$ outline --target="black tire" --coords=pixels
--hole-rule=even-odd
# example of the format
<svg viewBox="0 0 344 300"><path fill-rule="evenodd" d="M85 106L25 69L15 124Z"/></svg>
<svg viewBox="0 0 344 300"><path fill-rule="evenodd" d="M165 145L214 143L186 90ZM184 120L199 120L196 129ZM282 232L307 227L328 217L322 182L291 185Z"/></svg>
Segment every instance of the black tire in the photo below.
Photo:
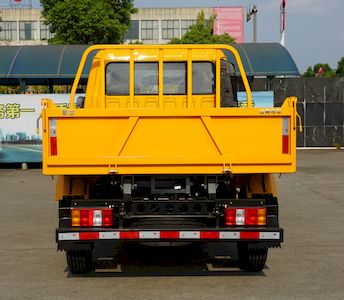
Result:
<svg viewBox="0 0 344 300"><path fill-rule="evenodd" d="M76 251L66 251L67 263L71 273L74 274L85 274L91 271L92 271L93 267L92 258L92 251L88 250L80 250Z"/></svg>
<svg viewBox="0 0 344 300"><path fill-rule="evenodd" d="M239 268L240 267L243 271L250 272L258 272L262 271L265 265L267 257L268 252L268 248L266 247L261 247L253 248L255 247L250 247L249 248L247 244L238 244Z"/></svg>

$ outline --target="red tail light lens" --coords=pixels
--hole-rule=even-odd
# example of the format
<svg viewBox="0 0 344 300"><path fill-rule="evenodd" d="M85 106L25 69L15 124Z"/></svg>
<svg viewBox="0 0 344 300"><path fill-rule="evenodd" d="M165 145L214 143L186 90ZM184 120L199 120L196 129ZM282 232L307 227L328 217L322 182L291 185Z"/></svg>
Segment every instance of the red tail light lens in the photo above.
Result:
<svg viewBox="0 0 344 300"><path fill-rule="evenodd" d="M266 225L266 208L226 208L225 213L225 225L229 226L234 225L250 225L248 226Z"/></svg>
<svg viewBox="0 0 344 300"><path fill-rule="evenodd" d="M225 220L225 224L228 226L232 225L236 225L236 209L228 208L230 209L226 209Z"/></svg>
<svg viewBox="0 0 344 300"><path fill-rule="evenodd" d="M91 210L86 209L82 209L81 211L80 209L80 226L84 227L82 226L88 227L93 226L93 211Z"/></svg>
<svg viewBox="0 0 344 300"><path fill-rule="evenodd" d="M246 209L245 210L245 224L248 225L256 225L258 224L257 219L257 209L252 208L248 208Z"/></svg>
<svg viewBox="0 0 344 300"><path fill-rule="evenodd" d="M81 209L75 208L71 208L71 222L73 227L109 227L113 225L113 210L110 208L99 208L95 209L91 208L90 209L82 208Z"/></svg>
<svg viewBox="0 0 344 300"><path fill-rule="evenodd" d="M282 154L288 154L289 152L289 119L287 118L283 118L282 121Z"/></svg>
<svg viewBox="0 0 344 300"><path fill-rule="evenodd" d="M56 120L57 119L53 118L49 120L49 124L50 130L49 129L50 139L50 152L51 156L56 156L57 154L57 142L56 125Z"/></svg>
<svg viewBox="0 0 344 300"><path fill-rule="evenodd" d="M103 209L102 212L102 226L107 226L105 227L112 226L113 222L112 211L112 209Z"/></svg>
<svg viewBox="0 0 344 300"><path fill-rule="evenodd" d="M289 152L289 136L282 136L282 154L288 154Z"/></svg>
<svg viewBox="0 0 344 300"><path fill-rule="evenodd" d="M56 156L57 154L57 138L55 137L51 137L50 140L51 154L50 152L51 156Z"/></svg>

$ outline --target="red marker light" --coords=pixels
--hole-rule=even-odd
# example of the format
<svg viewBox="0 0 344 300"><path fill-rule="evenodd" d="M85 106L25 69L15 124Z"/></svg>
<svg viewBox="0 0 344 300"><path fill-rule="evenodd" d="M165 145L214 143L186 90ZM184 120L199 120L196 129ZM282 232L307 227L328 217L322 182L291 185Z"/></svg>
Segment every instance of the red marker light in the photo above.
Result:
<svg viewBox="0 0 344 300"><path fill-rule="evenodd" d="M49 129L50 137L50 152L51 156L56 156L57 154L57 143L56 126L56 120L57 119L53 118L49 120L49 125L50 131Z"/></svg>
<svg viewBox="0 0 344 300"><path fill-rule="evenodd" d="M282 121L282 154L289 154L289 118L283 118Z"/></svg>

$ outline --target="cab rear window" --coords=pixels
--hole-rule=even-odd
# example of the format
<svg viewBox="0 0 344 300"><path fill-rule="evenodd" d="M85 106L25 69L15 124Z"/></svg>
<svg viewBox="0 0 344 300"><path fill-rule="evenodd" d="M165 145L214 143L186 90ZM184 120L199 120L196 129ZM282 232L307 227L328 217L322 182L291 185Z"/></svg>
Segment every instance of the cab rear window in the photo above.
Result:
<svg viewBox="0 0 344 300"><path fill-rule="evenodd" d="M112 96L113 95L129 95L129 82L130 78L129 74L130 70L129 67L129 63L125 62L117 62L113 63L109 63L106 67L106 95Z"/></svg>
<svg viewBox="0 0 344 300"><path fill-rule="evenodd" d="M157 95L159 91L158 90L158 62L135 62L134 67L134 95Z"/></svg>
<svg viewBox="0 0 344 300"><path fill-rule="evenodd" d="M164 71L163 79L163 83L164 87L163 92L166 95L185 95L186 93L186 78L187 74L186 69L186 62L164 62L163 67L163 73Z"/></svg>
<svg viewBox="0 0 344 300"><path fill-rule="evenodd" d="M134 62L134 95L158 95L159 91L159 71L158 62ZM106 67L106 95L111 96L128 96L130 93L130 67L129 62L111 62ZM187 95L187 62L164 62L163 69L163 94L168 95ZM215 94L215 83L214 64L210 62L192 62L192 94L196 95Z"/></svg>
<svg viewBox="0 0 344 300"><path fill-rule="evenodd" d="M214 94L215 92L215 68L213 63L209 62L193 62L192 65L192 94L196 95L205 94Z"/></svg>

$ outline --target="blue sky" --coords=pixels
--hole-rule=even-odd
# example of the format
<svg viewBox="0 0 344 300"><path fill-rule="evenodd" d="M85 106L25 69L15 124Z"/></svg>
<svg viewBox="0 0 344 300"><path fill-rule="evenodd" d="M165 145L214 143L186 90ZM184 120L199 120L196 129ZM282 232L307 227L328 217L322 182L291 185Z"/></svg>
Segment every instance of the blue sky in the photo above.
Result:
<svg viewBox="0 0 344 300"><path fill-rule="evenodd" d="M287 0L286 37L286 47L292 55L302 73L309 65L313 65L317 63L329 63L331 67L336 68L338 60L344 56L344 15L343 10L344 2L340 0ZM136 7L178 7L185 6L192 7L215 6L229 6L240 5L246 8L249 4L258 6L258 42L279 42L280 38L280 14L279 12L280 0L188 0L135 0ZM245 23L245 41L249 43L252 39L252 23ZM39 0L31 0L35 6L39 5ZM8 3L8 0L0 0L0 4Z"/></svg>

